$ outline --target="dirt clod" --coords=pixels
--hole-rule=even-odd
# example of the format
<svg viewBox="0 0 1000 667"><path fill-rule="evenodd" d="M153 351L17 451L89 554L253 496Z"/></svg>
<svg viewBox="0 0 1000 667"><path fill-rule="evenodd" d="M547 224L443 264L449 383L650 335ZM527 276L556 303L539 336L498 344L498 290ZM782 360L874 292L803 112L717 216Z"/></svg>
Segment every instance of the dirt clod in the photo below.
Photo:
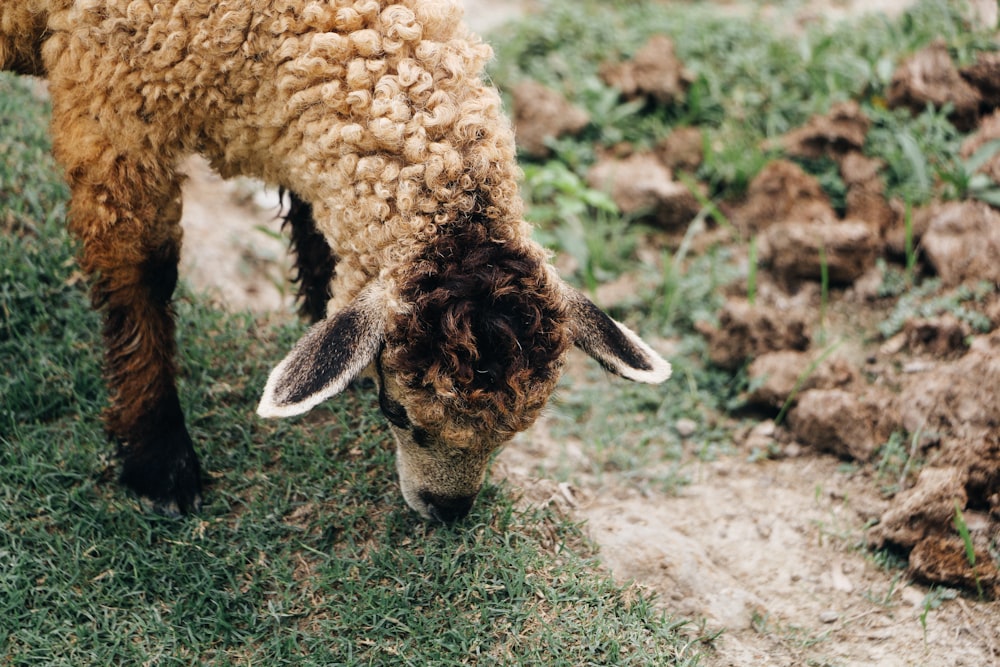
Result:
<svg viewBox="0 0 1000 667"><path fill-rule="evenodd" d="M945 314L940 317L908 320L905 324L902 333L905 343L905 349L915 354L927 355L936 359L951 358L964 354L967 349L966 339L971 333L970 326L951 314Z"/></svg>
<svg viewBox="0 0 1000 667"><path fill-rule="evenodd" d="M703 138L702 131L695 127L682 127L674 130L664 139L657 144L655 151L663 164L673 171L693 172L700 166L703 160Z"/></svg>
<svg viewBox="0 0 1000 667"><path fill-rule="evenodd" d="M982 99L982 105L989 109L1000 107L1000 53L996 52L979 53L975 63L961 69L960 74L963 79L978 91Z"/></svg>
<svg viewBox="0 0 1000 667"><path fill-rule="evenodd" d="M846 199L846 218L864 221L878 231L882 237L890 230L894 228L903 217L904 212L903 207L899 202L890 202L886 200L884 182L880 172L884 166L883 161L865 156L857 150L844 155L840 163L840 174L848 188Z"/></svg>
<svg viewBox="0 0 1000 667"><path fill-rule="evenodd" d="M815 449L859 461L868 461L877 444L876 433L879 416L875 406L862 401L853 393L838 389L813 389L800 395L797 406L789 413L789 425L796 440Z"/></svg>
<svg viewBox="0 0 1000 667"><path fill-rule="evenodd" d="M955 285L971 279L1000 282L1000 264L997 260L1000 255L1000 213L982 202L965 201L947 203L938 208L922 238L923 250L931 264L946 285Z"/></svg>
<svg viewBox="0 0 1000 667"><path fill-rule="evenodd" d="M860 151L864 146L870 124L870 120L862 112L858 103L853 100L834 105L828 114L813 116L805 125L790 132L779 139L777 143L790 155L814 159L829 157L838 160L848 153Z"/></svg>
<svg viewBox="0 0 1000 667"><path fill-rule="evenodd" d="M927 582L957 587L972 591L982 590L983 594L994 598L1000 591L1000 574L988 550L977 545L973 547L976 565L970 564L965 543L960 536L936 534L923 539L914 546L909 556L909 570L917 577Z"/></svg>
<svg viewBox="0 0 1000 667"><path fill-rule="evenodd" d="M700 208L699 202L686 185L673 180L671 172L653 153L636 153L623 159L606 158L594 165L588 173L587 180L591 187L608 192L621 211L627 214L641 214L654 224L668 230L682 228L692 220Z"/></svg>
<svg viewBox="0 0 1000 667"><path fill-rule="evenodd" d="M549 140L566 135L574 135L583 130L590 122L589 115L582 109L570 103L559 93L535 81L524 81L512 89L515 132L517 145L525 154L542 159L551 155L551 150L547 144Z"/></svg>
<svg viewBox="0 0 1000 667"><path fill-rule="evenodd" d="M748 369L749 384L753 388L745 398L747 404L780 407L798 390L845 388L857 379L855 369L845 360L835 356L825 359L810 371L810 366L818 358L818 353L786 350L762 354L752 362Z"/></svg>
<svg viewBox="0 0 1000 667"><path fill-rule="evenodd" d="M952 61L945 42L938 39L929 46L919 51L904 61L894 73L888 92L888 101L890 108L906 107L919 114L929 103L939 108L949 104L953 106L951 118L956 126L965 131L975 126L981 99L980 94L962 77Z"/></svg>
<svg viewBox="0 0 1000 667"><path fill-rule="evenodd" d="M836 215L818 181L791 161L779 160L769 164L751 181L745 202L734 211L732 217L734 223L747 235L760 232L773 224L789 220L804 221L836 221Z"/></svg>
<svg viewBox="0 0 1000 667"><path fill-rule="evenodd" d="M783 350L804 350L808 348L810 340L809 328L804 317L799 313L758 304L751 306L747 301L736 299L726 303L719 315L719 327L702 327L702 333L709 337L709 356L712 362L723 368L734 369L743 364L746 360L755 358L765 353Z"/></svg>
<svg viewBox="0 0 1000 667"><path fill-rule="evenodd" d="M802 279L820 280L825 269L831 284L850 284L872 268L881 248L879 239L870 226L862 221L849 221L829 223L787 221L770 226L759 240L759 260L782 282L791 285Z"/></svg>
<svg viewBox="0 0 1000 667"><path fill-rule="evenodd" d="M691 76L685 69L675 53L673 41L665 35L654 35L636 52L631 60L619 63L606 63L600 67L600 77L610 86L618 90L625 99L648 97L661 104L668 105L682 100L691 80Z"/></svg>
<svg viewBox="0 0 1000 667"><path fill-rule="evenodd" d="M966 552L966 545L954 524L960 510L964 512L970 500L967 494L968 472L959 466L924 468L914 487L898 494L892 506L869 533L877 546L895 546L909 551L909 569L912 575L925 581L973 590L982 589L985 594L996 595L1000 590L1000 573L988 549L990 534L988 522L981 521L974 524L970 536L975 557L975 566L971 563Z"/></svg>

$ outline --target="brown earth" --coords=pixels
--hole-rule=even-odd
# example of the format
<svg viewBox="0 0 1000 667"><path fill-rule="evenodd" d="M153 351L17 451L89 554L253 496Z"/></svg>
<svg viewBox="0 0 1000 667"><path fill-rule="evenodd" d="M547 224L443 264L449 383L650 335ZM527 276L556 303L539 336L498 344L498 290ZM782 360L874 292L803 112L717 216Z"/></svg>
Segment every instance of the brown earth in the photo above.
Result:
<svg viewBox="0 0 1000 667"><path fill-rule="evenodd" d="M995 295L978 304L993 333L975 334L955 317L911 318L894 338L859 342L892 305L875 297L876 258L901 254L903 247L902 208L884 199L878 165L858 152L867 125L857 109L844 107L786 136L786 151L816 151L838 160L848 189L848 215L839 218L816 184L787 163L772 164L730 214L741 232L761 234L763 264L756 304L733 298L720 315L720 327L703 326L715 364L736 368L748 359L754 388L746 402L762 415L752 427L733 427L734 454L705 463L692 454L683 466L689 482L668 494L636 486L625 476L591 474L595 466L580 443L553 438L546 417L504 451L493 472L524 492L524 502L550 503L586 525L612 575L650 590L669 613L690 620L693 638L724 631L705 647L708 666L831 665L1000 665L1000 602L977 599L977 584L986 598L1000 594L996 552L1000 531L1000 307ZM189 283L231 308L292 312L285 245L278 239L277 196L252 183L225 184L194 160L185 192L186 243L182 269ZM912 222L926 268L953 284L981 278L997 281L1000 217L988 205L965 202L917 211ZM649 155L615 155L597 167L591 183L608 183L623 209L654 211L666 229L680 225L694 204L679 190L674 173L697 166L699 140L689 132ZM866 10L897 11L906 0L801 3L794 24ZM484 31L531 8L515 0L466 0L468 20ZM934 80L956 81L936 51L917 58L900 70L900 104L919 104L920 87L904 80L938 67ZM890 478L878 466L878 448L894 429L913 434L904 444L908 462ZM990 99L991 61L956 75L985 100ZM823 321L819 315L820 247L837 283ZM635 84L630 94L661 95L643 82L649 63L607 70ZM907 570L879 566L871 547L883 545L907 560ZM977 559L971 568L954 523L957 507L962 513ZM584 382L584 356L576 354L567 369L574 382ZM977 2L986 20L996 21L996 3ZM533 128L542 151L546 135L574 129ZM569 463L575 485L551 481ZM981 143L996 137L995 120L983 124ZM746 12L746 4L720 1L720 11ZM780 425L772 417L788 399L793 407ZM830 354L822 339L848 341ZM674 63L674 85L683 86L682 64ZM997 167L989 162L982 170L992 176Z"/></svg>

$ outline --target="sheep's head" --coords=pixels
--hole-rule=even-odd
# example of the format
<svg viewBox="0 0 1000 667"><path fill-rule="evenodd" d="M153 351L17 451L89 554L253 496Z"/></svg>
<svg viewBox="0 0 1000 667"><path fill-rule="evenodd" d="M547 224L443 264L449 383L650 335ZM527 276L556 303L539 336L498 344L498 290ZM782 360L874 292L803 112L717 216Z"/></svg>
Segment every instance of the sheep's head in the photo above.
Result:
<svg viewBox="0 0 1000 667"><path fill-rule="evenodd" d="M376 280L349 307L314 326L271 374L258 411L264 417L297 415L340 391L368 367L377 379L380 406L395 435L400 484L406 502L423 517L448 522L466 515L482 485L491 455L515 434L533 424L557 383L567 349L575 343L611 371L637 381L659 383L669 376L670 366L629 330L608 317L585 297L559 280L536 255L488 237L482 225L471 224L442 235L410 266L405 279L391 291Z"/></svg>

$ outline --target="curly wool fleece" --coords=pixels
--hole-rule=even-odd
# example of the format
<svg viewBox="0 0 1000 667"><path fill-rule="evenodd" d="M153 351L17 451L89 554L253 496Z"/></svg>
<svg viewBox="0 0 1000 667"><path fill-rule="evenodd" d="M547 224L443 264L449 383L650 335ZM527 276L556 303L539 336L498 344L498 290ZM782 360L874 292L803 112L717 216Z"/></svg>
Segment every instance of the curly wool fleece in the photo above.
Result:
<svg viewBox="0 0 1000 667"><path fill-rule="evenodd" d="M374 276L395 285L403 266L447 223L475 211L494 224L491 234L543 259L545 252L533 245L521 219L512 128L500 109L498 92L482 83L482 70L492 51L461 24L461 8L454 2L435 0L302 2L293 0L79 0L49 0L51 36L42 50L53 93L55 126L81 128L55 147L69 173L91 161L114 160L114 156L85 150L96 122L116 153L143 155L142 162L169 173L178 158L190 152L204 153L223 176L252 175L288 188L315 203L314 218L338 259L330 311L344 307ZM92 81L107 82L95 91Z"/></svg>

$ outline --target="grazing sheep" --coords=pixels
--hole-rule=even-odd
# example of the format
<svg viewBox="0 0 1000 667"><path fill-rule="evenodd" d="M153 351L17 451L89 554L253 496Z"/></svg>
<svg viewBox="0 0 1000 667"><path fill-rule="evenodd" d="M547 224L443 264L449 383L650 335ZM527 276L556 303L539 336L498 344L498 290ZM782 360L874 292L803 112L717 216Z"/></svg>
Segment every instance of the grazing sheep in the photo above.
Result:
<svg viewBox="0 0 1000 667"><path fill-rule="evenodd" d="M396 436L401 489L408 504L424 517L448 522L466 515L481 486L490 454L534 421L556 384L568 346L579 346L609 370L633 380L656 383L668 378L671 366L639 339L558 278L522 217L512 131L496 91L482 82L482 68L492 51L462 25L458 5L438 0L0 0L0 67L47 76L53 104L52 141L72 190L70 228L82 242L81 265L93 279L92 303L104 313L105 366L111 397L105 426L120 446L123 482L161 511L174 513L195 510L200 502L200 471L175 388L174 324L170 306L181 242L179 160L199 152L225 177L248 174L292 192L288 214L304 314L316 322L269 377L258 412L267 418L300 414L339 392L366 371L377 381L380 405Z"/></svg>

